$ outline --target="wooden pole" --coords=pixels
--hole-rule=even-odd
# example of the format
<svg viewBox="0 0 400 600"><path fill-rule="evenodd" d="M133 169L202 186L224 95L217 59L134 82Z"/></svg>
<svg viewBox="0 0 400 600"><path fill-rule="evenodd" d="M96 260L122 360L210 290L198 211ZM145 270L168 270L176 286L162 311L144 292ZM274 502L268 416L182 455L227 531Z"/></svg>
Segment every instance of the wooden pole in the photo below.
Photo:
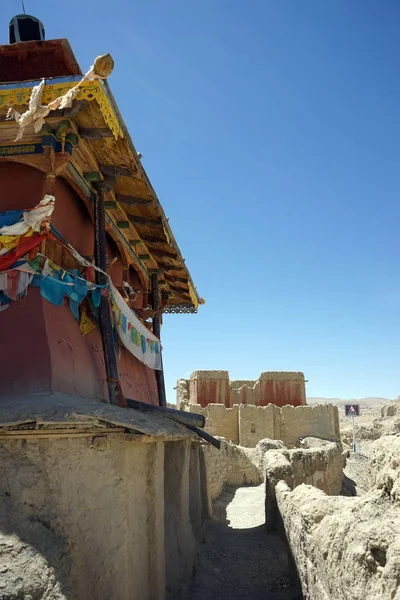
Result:
<svg viewBox="0 0 400 600"><path fill-rule="evenodd" d="M102 295L99 308L100 326L103 348L106 374L110 403L119 406L126 406L119 380L118 367L113 334L113 330L109 298ZM104 193L101 189L95 194L94 201L95 252L95 265L106 272L106 241L105 222ZM103 285L107 283L107 277L102 273L96 271L96 284Z"/></svg>
<svg viewBox="0 0 400 600"><path fill-rule="evenodd" d="M158 275L154 273L151 277L152 299L152 309L157 311L154 315L152 321L153 334L160 340L161 324L161 314L159 310L159 292ZM155 370L159 401L159 406L163 407L167 406L164 375L163 368L161 345L160 343L161 370Z"/></svg>
<svg viewBox="0 0 400 600"><path fill-rule="evenodd" d="M208 433L207 432L200 429L196 426L190 425L186 425L187 428L194 432L199 436L218 449L220 449L221 445L221 441L218 439L212 436Z"/></svg>
<svg viewBox="0 0 400 600"><path fill-rule="evenodd" d="M202 414L192 413L166 407L155 406L145 403L127 398L125 399L129 408L135 409L144 412L148 412L160 414L162 416L168 418L184 425L189 425L202 428L205 426L205 418Z"/></svg>

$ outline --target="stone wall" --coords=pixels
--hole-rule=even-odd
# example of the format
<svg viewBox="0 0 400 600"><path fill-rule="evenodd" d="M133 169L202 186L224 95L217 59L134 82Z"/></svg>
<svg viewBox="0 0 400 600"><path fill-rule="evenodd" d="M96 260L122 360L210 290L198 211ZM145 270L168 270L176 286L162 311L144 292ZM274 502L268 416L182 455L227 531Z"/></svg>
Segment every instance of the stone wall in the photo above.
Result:
<svg viewBox="0 0 400 600"><path fill-rule="evenodd" d="M221 404L211 404L204 409L198 405L189 405L189 411L205 414L206 420L206 431L215 436L220 436L244 447L255 447L259 441L266 438L282 440L286 446L290 448L296 445L300 437L312 436L335 442L340 440L338 408L332 405L317 405L296 407L290 406L278 407L272 404L262 407L247 405L236 405L229 410Z"/></svg>
<svg viewBox="0 0 400 600"><path fill-rule="evenodd" d="M306 404L305 381L303 372L263 372L256 381L246 380L240 380L230 381L228 371L196 371L190 376L190 380L178 380L177 387L177 408L185 408L188 403L195 404L205 407L210 404L222 404L228 408L238 404L265 406L271 403L279 406L290 405L297 406Z"/></svg>

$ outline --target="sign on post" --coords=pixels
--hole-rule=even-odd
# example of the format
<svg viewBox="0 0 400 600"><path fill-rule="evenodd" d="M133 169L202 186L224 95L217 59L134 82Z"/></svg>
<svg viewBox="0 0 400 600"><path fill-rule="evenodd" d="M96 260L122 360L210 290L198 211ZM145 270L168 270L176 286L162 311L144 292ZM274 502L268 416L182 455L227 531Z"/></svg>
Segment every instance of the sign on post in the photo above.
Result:
<svg viewBox="0 0 400 600"><path fill-rule="evenodd" d="M345 415L348 416L352 416L352 415L356 416L360 416L360 405L355 403L353 404L345 404Z"/></svg>
<svg viewBox="0 0 400 600"><path fill-rule="evenodd" d="M353 440L353 450L354 454L356 452L355 431L355 424L354 417L356 416L360 416L360 405L356 403L352 404L345 404L345 415L350 417L352 418Z"/></svg>

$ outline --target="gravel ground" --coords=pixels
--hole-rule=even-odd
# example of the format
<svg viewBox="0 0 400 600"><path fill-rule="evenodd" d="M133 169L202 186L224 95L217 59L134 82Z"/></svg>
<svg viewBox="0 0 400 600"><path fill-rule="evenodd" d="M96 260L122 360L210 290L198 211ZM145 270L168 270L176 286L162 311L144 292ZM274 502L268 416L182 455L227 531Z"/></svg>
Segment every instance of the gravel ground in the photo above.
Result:
<svg viewBox="0 0 400 600"><path fill-rule="evenodd" d="M265 497L264 484L256 487L227 488L214 504L213 517L206 523L205 542L202 546L197 570L190 591L184 600L302 600L297 582L290 576L291 567L284 542L277 534L268 534L265 529L265 511L264 507Z"/></svg>

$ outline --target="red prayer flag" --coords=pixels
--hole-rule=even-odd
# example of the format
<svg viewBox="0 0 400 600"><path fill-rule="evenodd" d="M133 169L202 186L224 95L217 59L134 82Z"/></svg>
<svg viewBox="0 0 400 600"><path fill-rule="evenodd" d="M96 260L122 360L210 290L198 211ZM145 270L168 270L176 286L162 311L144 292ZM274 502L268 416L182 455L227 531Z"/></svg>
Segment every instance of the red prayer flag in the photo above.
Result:
<svg viewBox="0 0 400 600"><path fill-rule="evenodd" d="M28 237L22 237L18 246L3 256L0 256L0 271L5 271L11 268L13 264L34 248L40 245L41 242L46 239L47 235L35 235Z"/></svg>

